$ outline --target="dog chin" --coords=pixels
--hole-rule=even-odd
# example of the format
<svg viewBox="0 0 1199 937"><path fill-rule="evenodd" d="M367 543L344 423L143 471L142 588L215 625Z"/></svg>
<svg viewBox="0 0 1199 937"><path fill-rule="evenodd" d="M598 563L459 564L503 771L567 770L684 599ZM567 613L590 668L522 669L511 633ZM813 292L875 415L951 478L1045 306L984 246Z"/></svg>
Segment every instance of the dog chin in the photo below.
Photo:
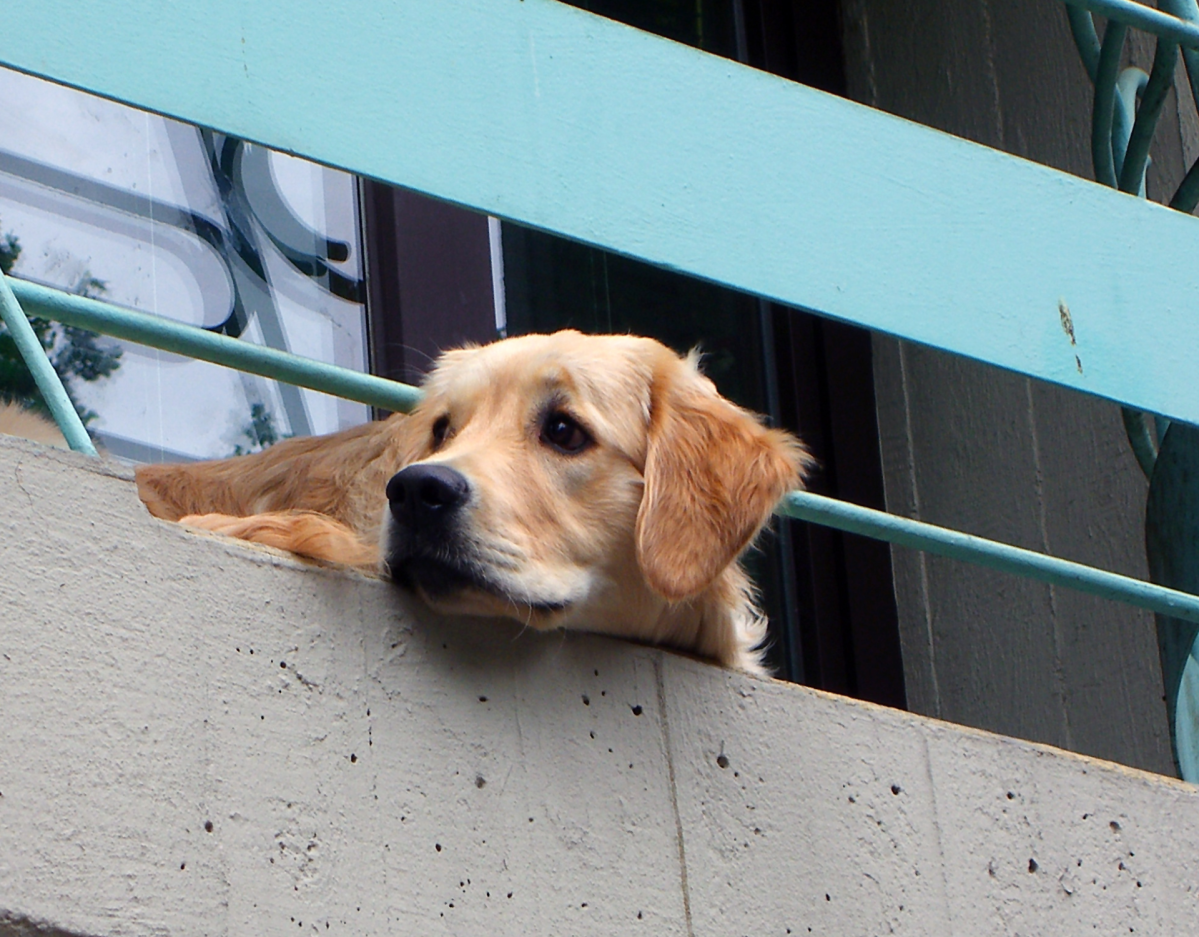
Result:
<svg viewBox="0 0 1199 937"><path fill-rule="evenodd" d="M414 592L435 611L447 614L520 618L535 627L553 627L557 618L572 607L569 601L514 595L508 590L473 571L437 559L416 557L389 562L393 581Z"/></svg>

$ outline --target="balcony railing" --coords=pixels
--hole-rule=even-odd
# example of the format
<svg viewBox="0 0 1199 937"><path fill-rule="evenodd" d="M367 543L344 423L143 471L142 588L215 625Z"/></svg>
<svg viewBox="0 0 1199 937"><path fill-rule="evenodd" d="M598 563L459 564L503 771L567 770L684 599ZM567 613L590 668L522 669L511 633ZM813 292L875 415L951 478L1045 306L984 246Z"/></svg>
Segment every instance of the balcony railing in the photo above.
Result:
<svg viewBox="0 0 1199 937"><path fill-rule="evenodd" d="M116 6L41 0L6 19L0 61L23 71L772 299L1110 399L1137 411L1199 425L1199 320L1192 308L1199 296L1199 224L1183 214L729 62L548 0L456 0L346 3L335 17L313 0L289 4L285 18L271 5L222 0L196 5L131 0ZM72 447L95 452L43 354L22 311L394 410L408 410L419 398L419 390L16 280L0 287L0 306ZM1199 624L1199 596L807 493L791 493L779 513L1116 599ZM1124 0L1066 0L1070 3L1199 51L1199 26ZM1100 52L1080 43L1091 74L1102 68ZM1184 776L1199 777L1199 755L1181 757Z"/></svg>

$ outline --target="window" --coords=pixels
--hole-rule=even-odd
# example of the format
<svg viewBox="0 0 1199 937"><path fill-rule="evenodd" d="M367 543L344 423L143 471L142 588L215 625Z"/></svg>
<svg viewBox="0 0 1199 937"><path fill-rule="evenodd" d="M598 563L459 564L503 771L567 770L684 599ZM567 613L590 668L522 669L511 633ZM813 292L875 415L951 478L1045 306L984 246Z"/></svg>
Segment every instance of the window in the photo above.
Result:
<svg viewBox="0 0 1199 937"><path fill-rule="evenodd" d="M17 276L351 368L365 369L367 361L364 273L356 180L350 175L7 70L0 70L0 234ZM67 384L97 441L115 455L139 461L209 458L256 450L286 436L335 431L369 419L368 407L151 349L61 330L53 337L61 368L78 346L95 349L105 367L67 367Z"/></svg>

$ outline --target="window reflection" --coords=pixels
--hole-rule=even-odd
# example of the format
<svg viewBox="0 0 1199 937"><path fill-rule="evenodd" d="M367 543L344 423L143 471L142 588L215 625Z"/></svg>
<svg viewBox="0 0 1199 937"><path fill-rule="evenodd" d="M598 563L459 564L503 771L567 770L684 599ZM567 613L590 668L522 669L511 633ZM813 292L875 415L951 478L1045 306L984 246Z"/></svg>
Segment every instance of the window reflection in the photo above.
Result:
<svg viewBox="0 0 1199 937"><path fill-rule="evenodd" d="M16 276L358 370L367 369L363 271L356 182L352 176L209 131L203 130L0 68L0 238L11 234L20 247L12 271ZM286 436L331 432L369 419L365 406L132 344L121 344L120 364L108 376L72 382L78 404L96 415L88 427L113 454L143 461L218 457L257 449Z"/></svg>

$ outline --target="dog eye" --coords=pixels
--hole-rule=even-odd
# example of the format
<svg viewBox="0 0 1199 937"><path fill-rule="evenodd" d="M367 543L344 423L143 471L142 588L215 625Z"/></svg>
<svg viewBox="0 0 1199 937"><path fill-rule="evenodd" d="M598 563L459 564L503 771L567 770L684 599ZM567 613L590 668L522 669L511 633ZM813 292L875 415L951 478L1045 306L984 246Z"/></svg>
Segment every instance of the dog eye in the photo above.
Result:
<svg viewBox="0 0 1199 937"><path fill-rule="evenodd" d="M435 448L439 448L444 442L448 435L450 426L450 419L448 415L444 415L435 421L432 428L432 437Z"/></svg>
<svg viewBox="0 0 1199 937"><path fill-rule="evenodd" d="M544 421L541 432L541 441L566 454L577 454L589 446L592 440L585 430L572 418L563 413L555 411L550 413Z"/></svg>

